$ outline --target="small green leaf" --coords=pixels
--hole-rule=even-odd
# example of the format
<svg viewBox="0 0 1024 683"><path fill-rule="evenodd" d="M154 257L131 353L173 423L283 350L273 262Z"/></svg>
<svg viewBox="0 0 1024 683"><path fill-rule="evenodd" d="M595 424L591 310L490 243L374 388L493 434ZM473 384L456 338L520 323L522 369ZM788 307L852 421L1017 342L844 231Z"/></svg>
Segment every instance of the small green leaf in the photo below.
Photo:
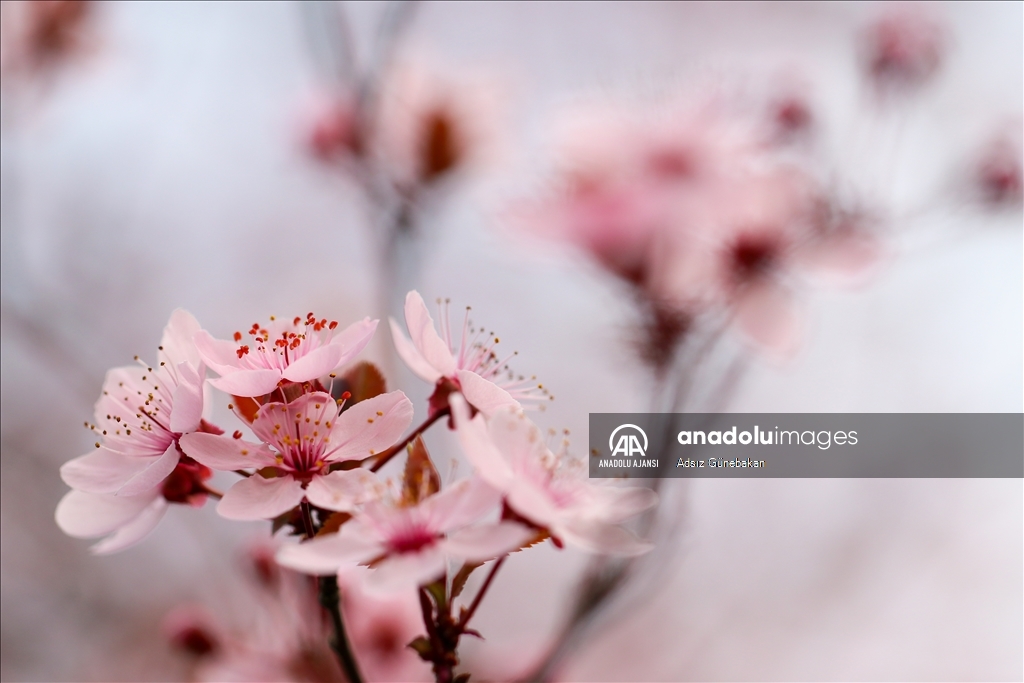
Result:
<svg viewBox="0 0 1024 683"><path fill-rule="evenodd" d="M421 659L428 662L432 661L432 655L433 649L429 640L424 636L418 636L406 645L417 652Z"/></svg>

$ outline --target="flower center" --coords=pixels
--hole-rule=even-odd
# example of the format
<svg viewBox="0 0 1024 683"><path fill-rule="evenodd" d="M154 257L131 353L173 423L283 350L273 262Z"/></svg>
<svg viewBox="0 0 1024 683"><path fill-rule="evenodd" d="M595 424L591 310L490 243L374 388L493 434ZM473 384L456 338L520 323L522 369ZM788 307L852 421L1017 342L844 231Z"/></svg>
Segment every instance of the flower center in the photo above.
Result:
<svg viewBox="0 0 1024 683"><path fill-rule="evenodd" d="M398 554L416 552L427 546L432 545L436 539L436 535L418 526L398 534L389 540L388 546L391 551Z"/></svg>
<svg viewBox="0 0 1024 683"><path fill-rule="evenodd" d="M728 257L730 272L738 282L743 283L762 277L777 264L782 250L779 239L775 236L763 234L747 234L739 237L729 249Z"/></svg>

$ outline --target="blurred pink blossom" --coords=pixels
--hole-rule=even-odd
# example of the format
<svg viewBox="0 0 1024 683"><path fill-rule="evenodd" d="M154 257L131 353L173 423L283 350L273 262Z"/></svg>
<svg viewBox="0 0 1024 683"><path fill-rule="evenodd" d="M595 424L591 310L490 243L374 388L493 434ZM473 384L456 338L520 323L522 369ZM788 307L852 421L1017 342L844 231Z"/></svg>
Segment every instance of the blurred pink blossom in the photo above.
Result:
<svg viewBox="0 0 1024 683"><path fill-rule="evenodd" d="M459 74L459 69L426 66L431 60L421 55L414 66L410 63L399 65L388 72L382 82L379 108L374 119L373 144L379 160L397 186L408 189L431 184L457 171L484 161L495 154L498 136L495 123L500 110L498 93L490 79L464 72L452 79L451 74Z"/></svg>
<svg viewBox="0 0 1024 683"><path fill-rule="evenodd" d="M363 566L340 571L338 579L342 595L342 609L353 648L365 678L370 681L389 681L424 682L434 680L429 667L407 644L423 633L424 627L419 601L415 591L381 593L366 590L364 586L368 574L372 569Z"/></svg>
<svg viewBox="0 0 1024 683"><path fill-rule="evenodd" d="M948 37L944 26L927 10L917 5L906 5L887 10L874 20L864 31L861 37L861 49L865 72L877 88L884 91L921 86L933 77L941 65L948 46Z"/></svg>
<svg viewBox="0 0 1024 683"><path fill-rule="evenodd" d="M848 219L839 233L822 224L821 207L831 201L805 165L777 145L775 135L764 136L762 119L719 98L699 103L668 106L657 116L635 112L597 112L575 127L564 148L568 155L568 190L557 198L525 212L518 220L530 231L564 239L582 248L607 270L628 283L645 303L651 318L644 355L659 364L697 316L725 311L745 337L761 348L785 354L796 346L799 324L792 294L794 270L863 269L874 252L871 237ZM791 112L793 126L805 126L804 113Z"/></svg>
<svg viewBox="0 0 1024 683"><path fill-rule="evenodd" d="M286 682L305 683L343 680L334 656L328 646L329 626L318 603L316 583L308 577L282 569L273 564L273 548L264 543L251 548L249 560L255 582L249 584L251 597L244 605L244 620L236 625L225 623L201 606L190 604L179 606L165 617L163 627L172 645L194 657L192 676L196 681L221 682Z"/></svg>
<svg viewBox="0 0 1024 683"><path fill-rule="evenodd" d="M5 1L2 6L2 31L3 39L0 43L0 69L7 74L14 72L35 72L58 64L71 58L86 46L86 28L89 17L95 10L95 3L84 0L24 0L20 1Z"/></svg>
<svg viewBox="0 0 1024 683"><path fill-rule="evenodd" d="M556 455L546 446L539 429L520 411L513 408L502 409L486 421L481 414L471 419L468 407L457 395L453 400L453 413L463 450L481 478L504 494L506 503L517 515L549 533L552 537L591 552L627 556L643 554L654 547L617 524L655 505L659 499L655 492L645 488L602 486L589 482L580 470L574 472L564 456Z"/></svg>
<svg viewBox="0 0 1024 683"><path fill-rule="evenodd" d="M350 97L321 95L311 99L304 109L302 127L305 137L306 146L321 161L329 162L341 159L350 154L357 153L361 148L357 112Z"/></svg>

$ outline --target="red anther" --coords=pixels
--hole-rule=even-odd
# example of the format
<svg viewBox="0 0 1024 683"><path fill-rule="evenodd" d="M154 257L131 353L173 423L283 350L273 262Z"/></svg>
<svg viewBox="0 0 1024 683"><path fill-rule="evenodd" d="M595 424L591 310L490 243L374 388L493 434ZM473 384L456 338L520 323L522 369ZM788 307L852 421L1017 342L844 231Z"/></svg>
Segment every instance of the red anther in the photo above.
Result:
<svg viewBox="0 0 1024 683"><path fill-rule="evenodd" d="M329 330L334 330L338 325L337 321L331 321L329 325Z"/></svg>
<svg viewBox="0 0 1024 683"><path fill-rule="evenodd" d="M235 439L241 439L243 435L241 431L237 430L233 432L232 437Z"/></svg>
<svg viewBox="0 0 1024 683"><path fill-rule="evenodd" d="M346 400L350 399L352 395L350 391L344 391L341 395L341 399Z"/></svg>
<svg viewBox="0 0 1024 683"><path fill-rule="evenodd" d="M321 327L320 323L315 323L313 326L315 332L317 332L321 331Z"/></svg>
<svg viewBox="0 0 1024 683"><path fill-rule="evenodd" d="M242 338L242 336L241 332L237 331L236 331L233 336L233 337L236 342L240 342Z"/></svg>
<svg viewBox="0 0 1024 683"><path fill-rule="evenodd" d="M293 321L293 325L298 326L301 320L301 317L297 317L299 316L295 317Z"/></svg>
<svg viewBox="0 0 1024 683"><path fill-rule="evenodd" d="M249 352L249 347L246 345L244 345L237 349L236 353L239 359Z"/></svg>

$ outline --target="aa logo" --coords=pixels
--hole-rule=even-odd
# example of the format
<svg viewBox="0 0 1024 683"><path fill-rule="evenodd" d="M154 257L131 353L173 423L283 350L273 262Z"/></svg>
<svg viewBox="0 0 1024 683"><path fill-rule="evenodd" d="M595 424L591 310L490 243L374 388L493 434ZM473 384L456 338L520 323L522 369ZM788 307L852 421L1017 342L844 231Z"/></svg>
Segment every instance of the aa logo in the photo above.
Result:
<svg viewBox="0 0 1024 683"><path fill-rule="evenodd" d="M612 458L617 455L630 457L635 456L644 457L648 446L648 440L644 431L636 425L624 424L616 428L609 437L609 446ZM617 434L619 435L616 441Z"/></svg>

